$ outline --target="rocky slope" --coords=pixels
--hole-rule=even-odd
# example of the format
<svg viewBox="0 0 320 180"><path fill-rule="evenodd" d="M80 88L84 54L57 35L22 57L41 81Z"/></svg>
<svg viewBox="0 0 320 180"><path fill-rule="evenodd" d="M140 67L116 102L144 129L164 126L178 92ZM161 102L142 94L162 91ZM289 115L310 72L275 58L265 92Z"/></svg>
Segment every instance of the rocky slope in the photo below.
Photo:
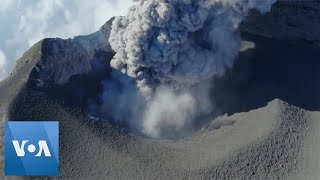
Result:
<svg viewBox="0 0 320 180"><path fill-rule="evenodd" d="M109 66L107 62L113 57L113 53L108 42L112 20L114 19L111 19L96 32L86 36L79 36L72 39L48 38L37 43L26 52L24 54L17 62L17 64L11 75L15 75L20 72L28 75L26 77L22 77L34 82L39 86L42 86L43 84L53 82L60 85L68 83L72 76L81 75L86 75L90 73L94 70L99 70L101 67L106 68Z"/></svg>
<svg viewBox="0 0 320 180"><path fill-rule="evenodd" d="M320 46L320 0L278 0L278 2L273 5L271 12L265 15L262 15L257 12L252 12L245 22L242 27L242 31L251 33L267 37L288 40L305 40L313 43Z"/></svg>

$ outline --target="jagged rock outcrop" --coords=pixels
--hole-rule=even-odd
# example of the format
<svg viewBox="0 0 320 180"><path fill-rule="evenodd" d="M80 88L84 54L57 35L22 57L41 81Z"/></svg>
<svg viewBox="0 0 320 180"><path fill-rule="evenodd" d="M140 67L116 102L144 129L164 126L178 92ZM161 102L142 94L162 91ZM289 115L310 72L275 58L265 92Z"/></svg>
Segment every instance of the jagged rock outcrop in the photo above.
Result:
<svg viewBox="0 0 320 180"><path fill-rule="evenodd" d="M260 14L257 12L252 12L243 24L241 28L242 31L271 38L281 39L288 40L305 40L320 46L320 0L278 0L278 2L273 5L271 12L264 15Z"/></svg>
<svg viewBox="0 0 320 180"><path fill-rule="evenodd" d="M16 66L12 73L14 75L22 71L25 76L21 78L27 78L37 82L37 85L42 85L48 82L51 82L62 85L68 82L71 77L77 75L89 74L93 69L98 68L97 63L108 68L108 62L112 57L114 52L112 51L108 42L112 20L114 19L111 19L96 32L86 36L79 36L72 39L49 38L42 40L29 49L18 61Z"/></svg>

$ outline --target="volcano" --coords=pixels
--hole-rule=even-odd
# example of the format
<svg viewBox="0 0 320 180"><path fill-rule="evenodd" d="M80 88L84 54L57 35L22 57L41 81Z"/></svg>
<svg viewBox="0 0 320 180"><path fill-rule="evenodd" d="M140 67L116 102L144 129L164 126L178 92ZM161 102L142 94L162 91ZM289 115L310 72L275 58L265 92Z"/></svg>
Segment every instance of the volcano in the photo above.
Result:
<svg viewBox="0 0 320 180"><path fill-rule="evenodd" d="M237 56L232 68L228 68L223 75L209 80L213 85L208 95L216 111L208 117L200 117L190 135L175 139L145 137L130 130L130 126L124 122L118 122L92 113L92 104L99 103L101 94L105 87L102 82L112 78L112 68L110 64L116 53L108 42L114 17L94 33L86 36L79 36L72 39L44 39L33 46L19 59L15 68L9 77L0 83L0 113L2 121L55 120L60 122L60 176L56 178L71 179L231 179L319 179L320 161L319 150L320 130L320 78L320 45L320 26L317 20L320 16L320 1L297 2L293 1L280 1L273 5L271 12L263 15L253 10L240 26L241 40L241 51ZM0 170L0 177L4 177L3 149L1 147ZM0 144L3 148L3 132L1 133Z"/></svg>

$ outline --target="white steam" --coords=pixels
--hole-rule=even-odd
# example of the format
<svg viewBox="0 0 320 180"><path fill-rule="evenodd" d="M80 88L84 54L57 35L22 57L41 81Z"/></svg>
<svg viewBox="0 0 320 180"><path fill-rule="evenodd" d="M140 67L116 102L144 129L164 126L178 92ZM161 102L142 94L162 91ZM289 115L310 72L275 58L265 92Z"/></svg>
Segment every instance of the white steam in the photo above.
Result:
<svg viewBox="0 0 320 180"><path fill-rule="evenodd" d="M238 27L251 9L256 9L263 13L269 11L272 5L277 0L139 0L137 4L131 8L127 17L118 17L114 20L109 41L116 54L111 62L111 66L134 79L139 90L146 100L145 108L142 112L142 132L153 137L161 137L169 131L178 132L192 126L192 121L206 111L210 105L207 101L210 87L206 85L205 94L190 89L202 89L203 82L215 76L222 76L227 68L231 68L240 48L240 37L238 31Z"/></svg>
<svg viewBox="0 0 320 180"><path fill-rule="evenodd" d="M165 130L165 133L180 132L179 130L184 129L186 124L191 123L191 117L195 114L196 108L196 100L191 94L187 93L182 93L176 94L169 89L159 89L156 95L152 101L151 101L146 110L144 119L148 120L143 122L144 132L146 134L153 137L157 137L161 136L163 130Z"/></svg>

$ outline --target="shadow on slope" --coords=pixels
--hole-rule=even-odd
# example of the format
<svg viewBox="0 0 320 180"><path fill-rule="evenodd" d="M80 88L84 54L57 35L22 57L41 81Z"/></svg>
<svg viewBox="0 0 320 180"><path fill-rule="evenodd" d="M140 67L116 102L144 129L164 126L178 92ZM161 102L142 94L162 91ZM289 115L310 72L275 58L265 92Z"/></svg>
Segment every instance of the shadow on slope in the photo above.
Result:
<svg viewBox="0 0 320 180"><path fill-rule="evenodd" d="M304 41L282 41L269 39L247 34L243 34L243 39L254 42L257 45L255 49L248 50L240 54L233 69L229 70L225 76L215 79L214 89L212 93L212 98L221 114L232 114L241 112L245 112L265 106L271 101L277 98L296 106L307 110L316 111L320 110L320 58L320 48L311 45Z"/></svg>

